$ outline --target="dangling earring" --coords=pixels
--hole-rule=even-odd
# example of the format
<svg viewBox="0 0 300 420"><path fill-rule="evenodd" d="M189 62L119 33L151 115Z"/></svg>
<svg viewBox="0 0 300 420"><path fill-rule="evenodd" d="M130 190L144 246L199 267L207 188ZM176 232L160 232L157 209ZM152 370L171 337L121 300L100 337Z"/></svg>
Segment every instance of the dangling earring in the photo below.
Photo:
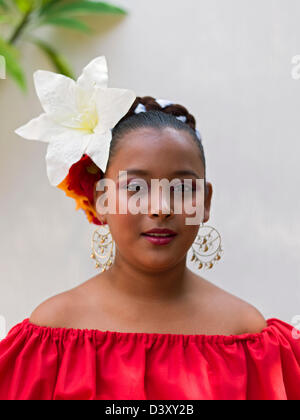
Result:
<svg viewBox="0 0 300 420"><path fill-rule="evenodd" d="M210 269L213 267L214 263L220 260L221 256L224 252L222 248L221 241L221 237L218 231L214 228L210 226L201 223L197 237L192 246L193 254L191 260L198 264L198 269L206 268Z"/></svg>
<svg viewBox="0 0 300 420"><path fill-rule="evenodd" d="M108 269L112 265L114 258L114 253L115 243L112 237L108 226L102 225L93 232L92 239L92 244L91 242L92 251L91 258L96 261L95 267L98 268L100 267L102 272Z"/></svg>

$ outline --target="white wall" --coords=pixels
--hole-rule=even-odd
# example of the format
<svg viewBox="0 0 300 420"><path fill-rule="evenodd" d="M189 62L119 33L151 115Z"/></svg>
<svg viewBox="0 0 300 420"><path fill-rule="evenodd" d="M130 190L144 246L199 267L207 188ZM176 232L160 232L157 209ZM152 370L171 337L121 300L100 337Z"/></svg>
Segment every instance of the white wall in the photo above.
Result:
<svg viewBox="0 0 300 420"><path fill-rule="evenodd" d="M96 29L96 35L91 38L74 32L55 29L43 30L43 36L58 46L75 66L77 75L88 61L99 55L107 56L110 72L110 87L132 88L140 96L149 95L173 100L184 105L196 116L206 152L208 180L213 183L214 191L210 223L219 230L223 238L224 258L212 271L199 273L209 280L253 304L268 318L277 317L289 322L300 312L300 273L299 180L300 82L291 78L291 58L300 52L299 0L267 0L124 0L118 2L129 9L130 15L122 19L95 16L86 20ZM23 60L29 80L29 95L23 95L10 80L0 81L1 138L0 159L1 229L0 255L1 259L0 314L5 316L8 328L28 316L39 303L49 297L83 282L96 273L90 258L90 236L94 227L88 223L83 212L75 212L75 203L48 183L44 160L47 144L26 141L15 135L13 130L42 112L33 88L32 74L37 68L53 70L46 58L30 45L23 48Z"/></svg>

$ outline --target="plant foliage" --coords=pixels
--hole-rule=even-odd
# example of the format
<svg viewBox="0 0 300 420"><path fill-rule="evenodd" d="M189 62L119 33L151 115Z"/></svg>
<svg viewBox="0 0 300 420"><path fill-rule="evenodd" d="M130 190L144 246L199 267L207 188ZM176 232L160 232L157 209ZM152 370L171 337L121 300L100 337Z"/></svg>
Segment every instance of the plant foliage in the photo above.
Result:
<svg viewBox="0 0 300 420"><path fill-rule="evenodd" d="M26 80L20 59L20 48L17 44L21 40L32 43L42 50L47 56L58 73L74 78L72 70L66 59L56 48L37 36L35 33L36 29L46 25L59 26L69 30L78 31L88 35L93 33L92 28L83 21L81 16L100 14L110 14L125 15L128 13L123 9L106 2L102 2L95 0L0 0L0 54L5 58L7 74L16 82L23 91L26 91ZM5 37L3 32L9 32L10 35Z"/></svg>

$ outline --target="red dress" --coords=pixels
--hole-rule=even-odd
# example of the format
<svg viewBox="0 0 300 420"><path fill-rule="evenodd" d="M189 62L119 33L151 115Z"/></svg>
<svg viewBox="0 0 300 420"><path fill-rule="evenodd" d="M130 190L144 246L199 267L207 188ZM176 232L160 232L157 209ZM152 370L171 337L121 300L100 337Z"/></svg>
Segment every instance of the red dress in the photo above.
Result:
<svg viewBox="0 0 300 420"><path fill-rule="evenodd" d="M300 400L300 333L294 327L276 318L268 319L267 325L262 332L228 336L220 335L188 335L180 334L119 332L81 329L41 327L30 323L28 318L13 327L0 343L0 400L182 400Z"/></svg>

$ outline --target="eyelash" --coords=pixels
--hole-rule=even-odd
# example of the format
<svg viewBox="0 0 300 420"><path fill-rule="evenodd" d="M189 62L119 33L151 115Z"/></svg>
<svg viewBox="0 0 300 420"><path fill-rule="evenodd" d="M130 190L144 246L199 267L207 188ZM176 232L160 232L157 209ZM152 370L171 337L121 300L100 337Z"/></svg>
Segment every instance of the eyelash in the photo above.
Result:
<svg viewBox="0 0 300 420"><path fill-rule="evenodd" d="M185 186L183 182L182 184L178 184L178 185L174 187L173 185L171 188L172 193L175 189L177 187L180 185L181 187L181 192L184 192L183 187L188 187L190 186ZM140 184L132 182L132 183L127 184L125 187L128 191L128 187L134 185L141 186L139 187L143 188ZM196 189L194 185L192 185L192 191L195 191ZM129 191L132 192L137 192L142 190L135 190L133 191ZM190 189L187 190L190 191Z"/></svg>

